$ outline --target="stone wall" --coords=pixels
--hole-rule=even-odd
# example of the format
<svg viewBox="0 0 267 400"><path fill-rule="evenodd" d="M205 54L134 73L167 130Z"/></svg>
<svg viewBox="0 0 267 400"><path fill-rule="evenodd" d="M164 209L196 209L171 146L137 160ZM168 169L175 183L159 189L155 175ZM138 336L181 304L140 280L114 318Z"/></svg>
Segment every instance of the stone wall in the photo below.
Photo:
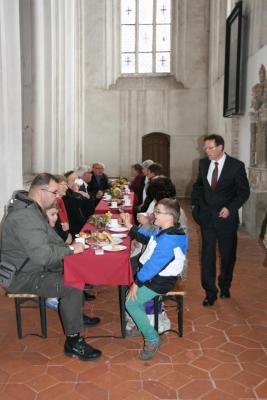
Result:
<svg viewBox="0 0 267 400"><path fill-rule="evenodd" d="M211 1L210 18L211 22L209 60L208 116L208 131L220 134L225 137L226 145L226 150L229 154L239 158L243 161L248 169L250 165L250 145L251 141L249 112L251 107L251 88L258 80L258 72L261 64L266 63L267 57L267 26L265 22L267 17L267 1L243 0L243 23L245 27L245 32L243 46L243 60L242 60L244 71L242 84L244 89L243 92L244 114L240 116L231 118L223 118L223 98L224 64L225 28L226 18L234 7L234 1L219 0L215 2ZM257 196L257 188L253 187L251 197L244 207L242 220L244 225L250 234L259 236L262 224L267 207L266 193L261 193Z"/></svg>

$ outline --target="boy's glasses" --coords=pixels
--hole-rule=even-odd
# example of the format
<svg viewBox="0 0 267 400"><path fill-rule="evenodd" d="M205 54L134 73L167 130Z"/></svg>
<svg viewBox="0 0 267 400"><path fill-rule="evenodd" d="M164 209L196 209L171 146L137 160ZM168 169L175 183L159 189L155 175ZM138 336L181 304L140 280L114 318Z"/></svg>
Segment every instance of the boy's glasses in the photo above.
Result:
<svg viewBox="0 0 267 400"><path fill-rule="evenodd" d="M165 215L170 214L170 215L173 213L166 211L161 211L157 208L155 208L153 212L154 214L158 214L161 215L159 214Z"/></svg>

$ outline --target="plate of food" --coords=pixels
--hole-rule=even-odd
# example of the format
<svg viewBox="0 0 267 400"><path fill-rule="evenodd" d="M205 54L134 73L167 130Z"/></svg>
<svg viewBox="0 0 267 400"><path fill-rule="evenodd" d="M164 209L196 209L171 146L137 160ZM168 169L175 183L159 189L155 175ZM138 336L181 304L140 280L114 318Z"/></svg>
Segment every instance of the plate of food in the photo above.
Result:
<svg viewBox="0 0 267 400"><path fill-rule="evenodd" d="M113 252L122 251L127 249L127 246L116 244L114 245L107 245L102 247L103 250L106 251Z"/></svg>
<svg viewBox="0 0 267 400"><path fill-rule="evenodd" d="M110 235L114 238L122 238L120 239L125 238L127 237L127 234L123 233L114 233Z"/></svg>
<svg viewBox="0 0 267 400"><path fill-rule="evenodd" d="M113 227L109 226L108 227L107 226L108 230L115 232L125 232L129 230L130 229L124 226L117 226Z"/></svg>
<svg viewBox="0 0 267 400"><path fill-rule="evenodd" d="M101 246L108 245L114 245L122 243L122 239L120 238L113 238L111 234L109 232L103 231L101 232L94 232L86 239L86 243L90 245L97 245Z"/></svg>
<svg viewBox="0 0 267 400"><path fill-rule="evenodd" d="M86 232L83 231L79 232L79 233L75 235L75 237L80 238L85 238L85 239L89 237L90 236L90 232Z"/></svg>

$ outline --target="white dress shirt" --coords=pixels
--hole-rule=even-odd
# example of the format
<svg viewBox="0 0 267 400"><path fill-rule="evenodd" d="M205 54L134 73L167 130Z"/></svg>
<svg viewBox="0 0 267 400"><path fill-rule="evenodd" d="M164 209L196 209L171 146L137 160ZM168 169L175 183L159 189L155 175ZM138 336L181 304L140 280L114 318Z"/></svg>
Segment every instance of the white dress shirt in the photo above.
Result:
<svg viewBox="0 0 267 400"><path fill-rule="evenodd" d="M211 183L213 171L215 168L215 162L219 163L218 164L218 177L217 181L219 180L222 169L226 158L226 154L224 153L222 157L218 160L211 160L210 165L208 170L207 179L210 185L211 185Z"/></svg>

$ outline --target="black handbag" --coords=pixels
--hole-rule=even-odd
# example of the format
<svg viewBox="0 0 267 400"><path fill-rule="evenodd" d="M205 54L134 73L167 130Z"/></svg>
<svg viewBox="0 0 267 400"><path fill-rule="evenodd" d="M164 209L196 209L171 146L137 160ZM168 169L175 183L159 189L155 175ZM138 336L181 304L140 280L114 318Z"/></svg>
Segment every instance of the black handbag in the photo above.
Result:
<svg viewBox="0 0 267 400"><path fill-rule="evenodd" d="M0 287L3 287L7 289L11 284L15 275L24 267L29 260L29 258L27 258L23 263L19 269L18 269L13 265L5 261L1 261L0 266Z"/></svg>

